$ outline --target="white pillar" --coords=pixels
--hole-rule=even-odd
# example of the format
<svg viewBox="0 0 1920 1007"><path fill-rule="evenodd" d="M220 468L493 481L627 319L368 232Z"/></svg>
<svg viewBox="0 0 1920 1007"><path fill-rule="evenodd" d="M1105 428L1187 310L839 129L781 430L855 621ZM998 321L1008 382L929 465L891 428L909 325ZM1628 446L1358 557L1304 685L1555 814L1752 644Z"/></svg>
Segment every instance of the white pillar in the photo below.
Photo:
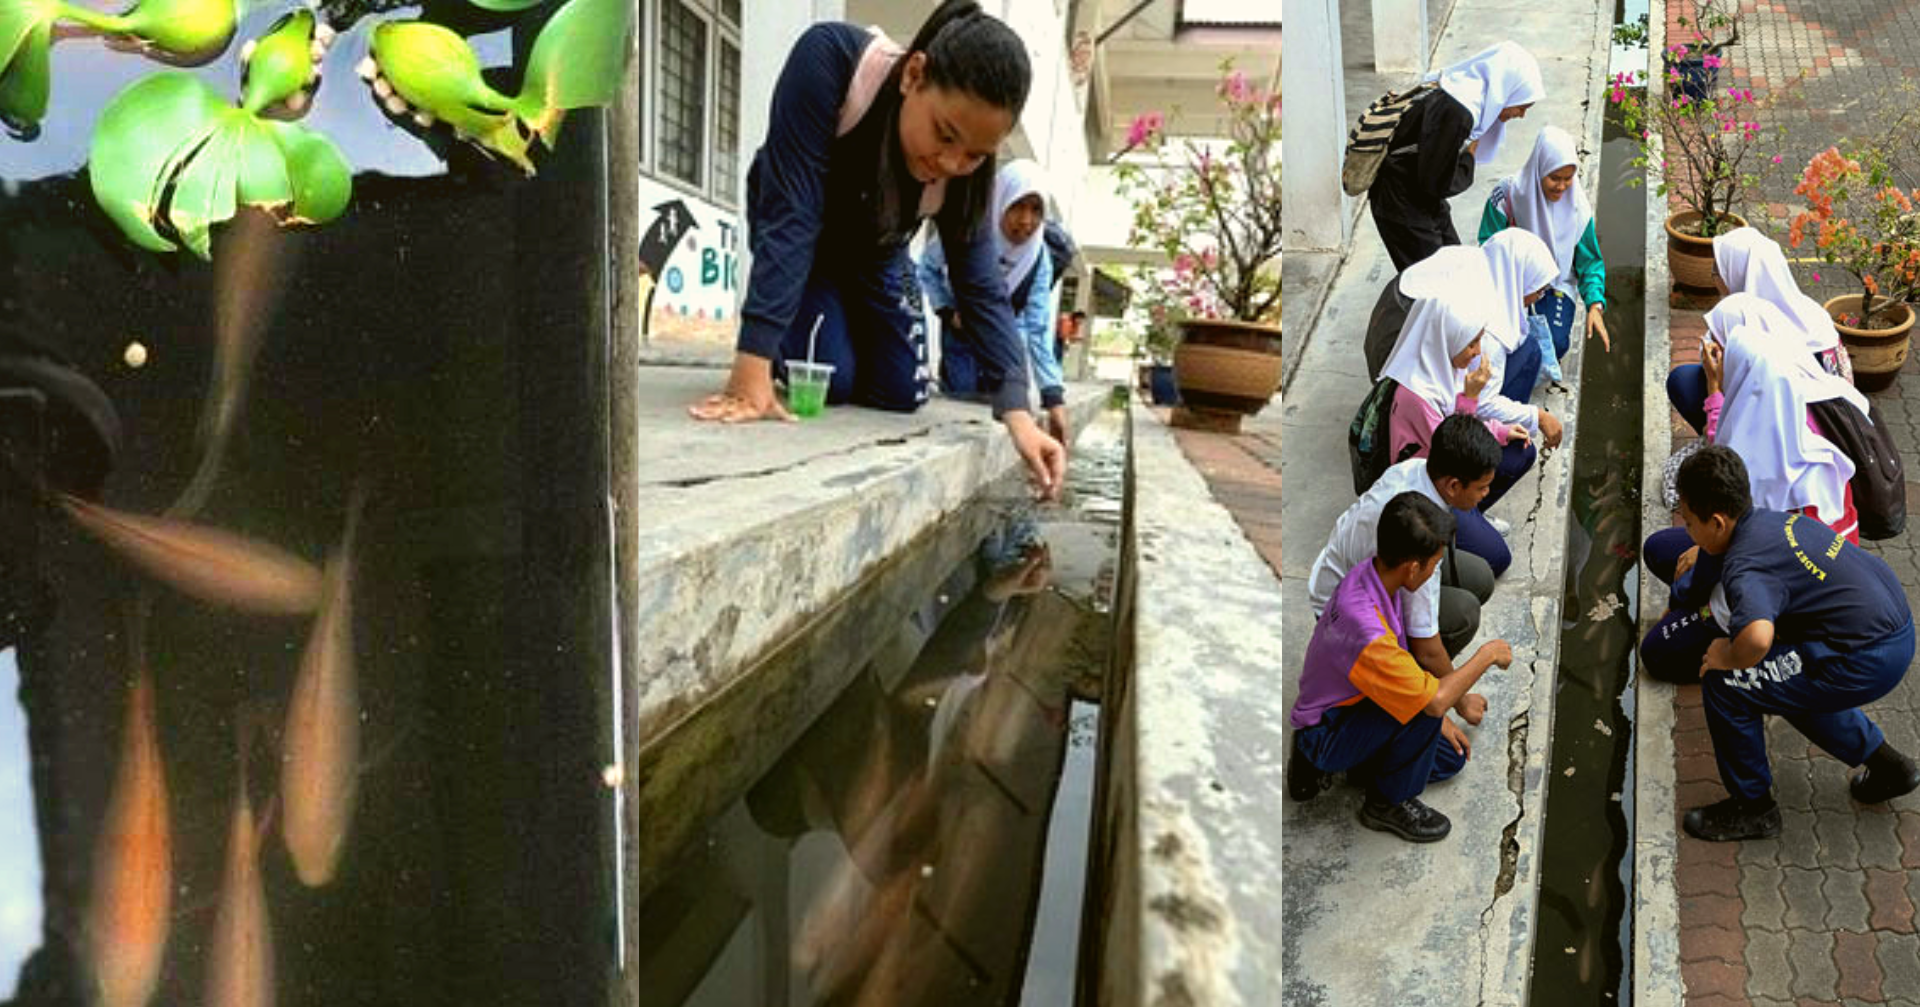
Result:
<svg viewBox="0 0 1920 1007"><path fill-rule="evenodd" d="M1426 0L1371 0L1375 70L1384 73L1425 73L1430 45Z"/></svg>
<svg viewBox="0 0 1920 1007"><path fill-rule="evenodd" d="M1286 0L1284 17L1286 34L1282 81L1285 100L1282 120L1285 130L1283 192L1286 208L1284 246L1289 250L1331 250L1345 246L1352 226L1348 200L1341 188L1340 175L1348 122L1344 101L1339 0Z"/></svg>

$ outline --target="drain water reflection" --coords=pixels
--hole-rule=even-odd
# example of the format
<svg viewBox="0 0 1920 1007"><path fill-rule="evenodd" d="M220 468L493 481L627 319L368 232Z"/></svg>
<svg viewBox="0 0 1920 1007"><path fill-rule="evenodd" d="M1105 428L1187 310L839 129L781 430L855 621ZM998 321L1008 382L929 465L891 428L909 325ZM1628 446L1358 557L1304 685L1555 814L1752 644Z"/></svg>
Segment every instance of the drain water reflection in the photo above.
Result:
<svg viewBox="0 0 1920 1007"><path fill-rule="evenodd" d="M731 697L654 747L662 751L729 737L735 762L751 761L755 735L780 729L763 711L805 709L792 684L805 679L830 692L825 711L789 746L766 754L765 769L657 866L641 863L639 987L643 1003L692 1007L805 1007L812 1004L959 1005L1071 1004L1087 854L1100 695L1107 665L1124 454L1124 419L1116 412L1088 429L1075 452L1064 510L986 503L955 517L798 641L766 660ZM699 798L675 799L662 781L676 772L666 751L642 754L642 798L665 816ZM711 785L716 768L681 785L693 791Z"/></svg>

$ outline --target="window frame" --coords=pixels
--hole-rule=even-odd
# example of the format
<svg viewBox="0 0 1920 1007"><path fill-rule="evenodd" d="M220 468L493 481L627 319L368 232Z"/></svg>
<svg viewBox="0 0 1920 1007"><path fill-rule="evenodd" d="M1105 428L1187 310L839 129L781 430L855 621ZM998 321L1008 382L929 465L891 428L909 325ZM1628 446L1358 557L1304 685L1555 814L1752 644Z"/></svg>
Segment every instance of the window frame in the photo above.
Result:
<svg viewBox="0 0 1920 1007"><path fill-rule="evenodd" d="M728 18L722 0L638 0L642 50L642 86L640 170L651 180L736 213L743 204L744 166L741 162L741 149L745 144L741 121L745 95L745 53L741 26ZM699 19L705 28L704 77L697 89L704 101L700 142L702 157L698 179L690 181L664 171L661 164L662 115L665 111L662 90L663 4L679 3L689 16ZM722 73L721 54L723 45L731 46L737 55L733 130L737 149L732 154L731 179L724 179L715 166L723 153L719 150ZM723 191L722 181L733 183Z"/></svg>

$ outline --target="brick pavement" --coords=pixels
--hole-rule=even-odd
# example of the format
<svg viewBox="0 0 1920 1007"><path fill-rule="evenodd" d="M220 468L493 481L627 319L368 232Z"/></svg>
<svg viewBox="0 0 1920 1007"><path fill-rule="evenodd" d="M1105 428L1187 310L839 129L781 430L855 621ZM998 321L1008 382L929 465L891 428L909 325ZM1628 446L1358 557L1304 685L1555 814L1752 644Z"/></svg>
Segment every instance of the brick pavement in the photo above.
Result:
<svg viewBox="0 0 1920 1007"><path fill-rule="evenodd" d="M1778 839L1736 844L1708 844L1680 834L1674 879L1680 902L1680 957L1690 1005L1773 1007L1814 1004L1890 1004L1920 1007L1920 934L1916 928L1916 905L1920 905L1920 799L1911 796L1879 808L1858 808L1847 796L1845 766L1811 746L1783 720L1769 722L1769 744L1785 829ZM1920 0L1791 0L1764 2L1743 3L1742 42L1727 51L1734 81L1778 98L1769 115L1788 126L1782 168L1764 180L1749 219L1784 245L1789 217L1802 207L1791 192L1807 159L1868 118L1903 81L1920 77ZM1673 738L1678 787L1675 814L1725 796L1713 760L1697 687L1676 690ZM1910 359L1899 383L1874 397L1900 442L1910 478L1920 476L1920 359ZM1897 747L1920 755L1920 674L1868 709ZM1670 323L1673 365L1697 362L1704 317L1713 300L1674 295ZM1916 552L1915 530L1900 538L1866 545L1893 565L1916 608L1920 608L1920 552ZM1820 301L1850 289L1804 262L1795 268L1805 291ZM1668 7L1669 39L1681 37L1672 19L1684 10L1676 2ZM1675 414L1674 445L1694 435ZM1920 504L1920 483L1909 482L1909 500Z"/></svg>
<svg viewBox="0 0 1920 1007"><path fill-rule="evenodd" d="M1207 481L1215 499L1227 509L1278 579L1281 569L1280 425L1277 418L1279 406L1277 401L1266 410L1276 416L1268 423L1256 418L1245 423L1242 434L1232 435L1177 428L1172 428L1185 455Z"/></svg>

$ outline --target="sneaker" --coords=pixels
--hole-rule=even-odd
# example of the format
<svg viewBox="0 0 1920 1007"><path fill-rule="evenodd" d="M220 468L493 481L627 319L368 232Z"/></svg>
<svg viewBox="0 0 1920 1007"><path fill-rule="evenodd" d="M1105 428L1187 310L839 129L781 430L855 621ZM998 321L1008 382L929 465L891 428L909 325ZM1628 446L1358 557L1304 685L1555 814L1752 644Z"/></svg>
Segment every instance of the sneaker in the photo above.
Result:
<svg viewBox="0 0 1920 1007"><path fill-rule="evenodd" d="M1434 842L1446 837L1450 831L1450 821L1444 814L1426 805L1417 798L1409 798L1396 804L1388 804L1369 795L1358 813L1362 825L1373 830L1391 832L1410 842L1423 843Z"/></svg>
<svg viewBox="0 0 1920 1007"><path fill-rule="evenodd" d="M1706 841L1719 842L1777 837L1782 830L1782 819L1777 804L1769 797L1757 801L1730 797L1717 803L1689 810L1682 821L1687 834Z"/></svg>
<svg viewBox="0 0 1920 1007"><path fill-rule="evenodd" d="M1332 774L1324 772L1311 762L1302 750L1296 733L1286 771L1288 795L1296 802L1307 802L1332 786Z"/></svg>
<svg viewBox="0 0 1920 1007"><path fill-rule="evenodd" d="M1891 744L1883 742L1879 749L1869 756L1859 772L1850 779L1850 790L1854 801L1863 804L1880 803L1909 793L1920 787L1920 767L1914 760L1892 748Z"/></svg>
<svg viewBox="0 0 1920 1007"><path fill-rule="evenodd" d="M1495 517L1489 517L1489 523L1498 534L1504 538L1509 536L1512 530L1512 525L1507 521L1503 519Z"/></svg>

